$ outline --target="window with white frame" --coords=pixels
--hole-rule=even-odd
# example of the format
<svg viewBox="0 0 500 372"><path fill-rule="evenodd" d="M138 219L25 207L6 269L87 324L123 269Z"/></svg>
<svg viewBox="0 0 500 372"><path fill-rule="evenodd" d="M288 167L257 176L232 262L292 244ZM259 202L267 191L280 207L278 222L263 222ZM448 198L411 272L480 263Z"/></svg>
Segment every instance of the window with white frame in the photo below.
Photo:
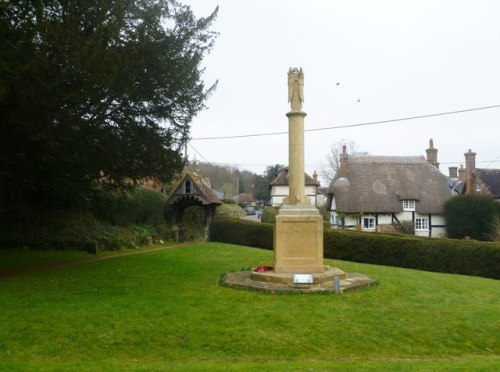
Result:
<svg viewBox="0 0 500 372"><path fill-rule="evenodd" d="M375 219L372 217L363 217L363 227L366 229L374 229L375 227Z"/></svg>
<svg viewBox="0 0 500 372"><path fill-rule="evenodd" d="M415 200L410 199L406 199L404 200L403 201L403 210L406 211L415 211Z"/></svg>
<svg viewBox="0 0 500 372"><path fill-rule="evenodd" d="M429 229L428 218L424 217L425 218L416 218L415 221L415 230L427 230Z"/></svg>

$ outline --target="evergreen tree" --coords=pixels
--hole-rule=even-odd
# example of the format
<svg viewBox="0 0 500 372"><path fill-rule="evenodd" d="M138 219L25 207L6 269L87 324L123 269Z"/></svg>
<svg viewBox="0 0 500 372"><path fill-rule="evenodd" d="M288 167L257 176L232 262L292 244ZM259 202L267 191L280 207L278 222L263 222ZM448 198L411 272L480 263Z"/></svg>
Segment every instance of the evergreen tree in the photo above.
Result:
<svg viewBox="0 0 500 372"><path fill-rule="evenodd" d="M217 14L217 8L209 17L197 19L189 7L172 0L36 0L0 2L0 209L7 210L19 205L64 207L84 198L97 184L123 188L148 176L167 183L183 166L181 147L188 137L192 118L204 107L204 101L216 86L205 87L202 78L201 60L212 47L216 34L209 29Z"/></svg>

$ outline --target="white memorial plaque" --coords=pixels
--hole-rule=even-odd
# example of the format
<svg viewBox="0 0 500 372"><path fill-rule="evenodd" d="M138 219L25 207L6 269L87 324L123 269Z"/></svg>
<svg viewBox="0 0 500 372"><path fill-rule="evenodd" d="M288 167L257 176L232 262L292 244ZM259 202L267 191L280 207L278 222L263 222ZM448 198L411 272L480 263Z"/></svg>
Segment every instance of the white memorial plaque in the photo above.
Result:
<svg viewBox="0 0 500 372"><path fill-rule="evenodd" d="M311 274L294 274L293 278L294 282L294 284L313 284L313 275Z"/></svg>

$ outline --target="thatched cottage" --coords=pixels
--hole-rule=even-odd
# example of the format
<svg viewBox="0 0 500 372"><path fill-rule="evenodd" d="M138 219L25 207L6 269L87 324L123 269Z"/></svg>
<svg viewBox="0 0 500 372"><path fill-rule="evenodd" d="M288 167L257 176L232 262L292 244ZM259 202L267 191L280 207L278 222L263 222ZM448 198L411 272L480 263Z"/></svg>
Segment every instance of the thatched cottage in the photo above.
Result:
<svg viewBox="0 0 500 372"><path fill-rule="evenodd" d="M427 159L423 156L348 156L344 148L340 161L340 167L328 190L327 208L331 211L331 226L338 228L355 228L365 231L392 231L398 226L412 226L415 235L426 236L445 236L444 204L454 192L449 183L449 178L439 171L437 161L433 161L432 154Z"/></svg>

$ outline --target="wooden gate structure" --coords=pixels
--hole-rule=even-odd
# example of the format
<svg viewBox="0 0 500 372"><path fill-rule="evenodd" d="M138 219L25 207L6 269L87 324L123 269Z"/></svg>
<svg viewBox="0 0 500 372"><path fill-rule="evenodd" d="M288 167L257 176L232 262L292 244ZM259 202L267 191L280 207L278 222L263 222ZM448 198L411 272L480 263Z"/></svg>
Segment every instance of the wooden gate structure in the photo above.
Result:
<svg viewBox="0 0 500 372"><path fill-rule="evenodd" d="M174 231L174 236L176 241L182 240L183 236L183 228L182 223L184 212L187 208L196 205L201 207L204 211L205 235L206 240L209 235L209 227L210 223L215 217L216 207L222 203L215 190L210 187L210 183L208 179L197 174L188 172L184 174L181 180L174 189L167 199L166 203L172 207L172 227Z"/></svg>

